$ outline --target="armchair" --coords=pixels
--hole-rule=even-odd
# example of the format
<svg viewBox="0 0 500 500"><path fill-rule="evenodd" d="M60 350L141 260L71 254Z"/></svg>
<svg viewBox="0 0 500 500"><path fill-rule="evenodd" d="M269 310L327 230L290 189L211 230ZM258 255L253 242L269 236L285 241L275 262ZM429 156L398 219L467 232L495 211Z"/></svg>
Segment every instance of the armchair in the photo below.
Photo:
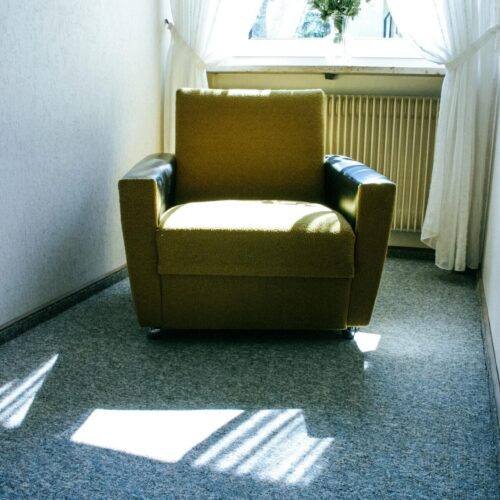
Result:
<svg viewBox="0 0 500 500"><path fill-rule="evenodd" d="M176 155L160 154L148 156L133 168L119 183L122 226L132 293L139 321L142 326L165 329L336 329L351 332L350 327L365 325L370 321L385 257L394 201L395 186L391 181L362 164L342 156L324 156L324 95L322 91L245 91L184 89L177 92L176 129Z"/></svg>

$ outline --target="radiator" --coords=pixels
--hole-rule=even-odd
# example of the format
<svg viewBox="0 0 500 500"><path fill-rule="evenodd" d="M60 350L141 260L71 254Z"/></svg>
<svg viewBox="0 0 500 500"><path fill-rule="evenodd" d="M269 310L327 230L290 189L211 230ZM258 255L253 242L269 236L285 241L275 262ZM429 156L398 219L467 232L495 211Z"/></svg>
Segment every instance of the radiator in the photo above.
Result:
<svg viewBox="0 0 500 500"><path fill-rule="evenodd" d="M434 150L435 131L440 98L426 97L363 96L329 95L328 100L327 129L327 153L346 155L371 167L397 183L395 207L392 229L399 231L421 231L429 188Z"/></svg>

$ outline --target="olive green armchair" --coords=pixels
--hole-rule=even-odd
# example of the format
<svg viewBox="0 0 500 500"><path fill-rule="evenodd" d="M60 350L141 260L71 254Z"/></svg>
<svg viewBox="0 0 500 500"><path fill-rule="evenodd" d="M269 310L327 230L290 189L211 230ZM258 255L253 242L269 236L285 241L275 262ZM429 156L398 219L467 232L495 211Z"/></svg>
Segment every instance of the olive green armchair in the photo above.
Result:
<svg viewBox="0 0 500 500"><path fill-rule="evenodd" d="M122 226L132 294L139 322L143 326L162 329L262 329L343 330L351 337L353 327L369 324L386 254L396 186L391 181L362 164L345 157L324 155L325 123L325 96L321 90L288 91L182 90L177 92L176 117L176 154L157 154L146 157L119 181Z"/></svg>

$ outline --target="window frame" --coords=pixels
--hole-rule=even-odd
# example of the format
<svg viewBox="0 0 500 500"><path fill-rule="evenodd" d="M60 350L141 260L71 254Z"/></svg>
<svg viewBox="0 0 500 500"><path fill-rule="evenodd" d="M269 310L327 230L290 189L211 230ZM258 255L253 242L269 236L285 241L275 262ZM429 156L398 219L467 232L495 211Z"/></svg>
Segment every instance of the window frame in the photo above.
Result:
<svg viewBox="0 0 500 500"><path fill-rule="evenodd" d="M420 56L416 51L406 54L399 48L390 47L390 43L385 40L376 40L388 45L388 50L370 55L361 56L360 51L363 43L369 43L373 49L375 40L359 39L360 48L349 57L335 57L328 54L328 39L294 39L292 40L249 40L247 47L238 47L231 56L208 68L209 73L243 72L254 73L329 73L384 74L415 75L426 75L441 76L445 74L444 66L431 62Z"/></svg>

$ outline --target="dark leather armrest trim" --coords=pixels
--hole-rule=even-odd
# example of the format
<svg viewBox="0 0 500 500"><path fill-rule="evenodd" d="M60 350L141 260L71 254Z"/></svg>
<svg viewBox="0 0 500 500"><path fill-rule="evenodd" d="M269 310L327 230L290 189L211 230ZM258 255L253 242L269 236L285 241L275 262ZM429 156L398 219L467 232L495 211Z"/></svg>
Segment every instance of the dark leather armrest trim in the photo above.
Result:
<svg viewBox="0 0 500 500"><path fill-rule="evenodd" d="M325 191L326 203L332 208L340 212L348 221L355 230L358 212L358 191L360 186L373 185L392 185L395 190L395 184L386 177L367 166L348 157L339 155L330 155L325 157Z"/></svg>
<svg viewBox="0 0 500 500"><path fill-rule="evenodd" d="M158 192L161 198L160 214L168 207L174 205L175 191L176 160L174 154L164 153L158 153L147 156L134 166L120 181L120 183L124 182L141 180L145 181L152 180L156 182Z"/></svg>

